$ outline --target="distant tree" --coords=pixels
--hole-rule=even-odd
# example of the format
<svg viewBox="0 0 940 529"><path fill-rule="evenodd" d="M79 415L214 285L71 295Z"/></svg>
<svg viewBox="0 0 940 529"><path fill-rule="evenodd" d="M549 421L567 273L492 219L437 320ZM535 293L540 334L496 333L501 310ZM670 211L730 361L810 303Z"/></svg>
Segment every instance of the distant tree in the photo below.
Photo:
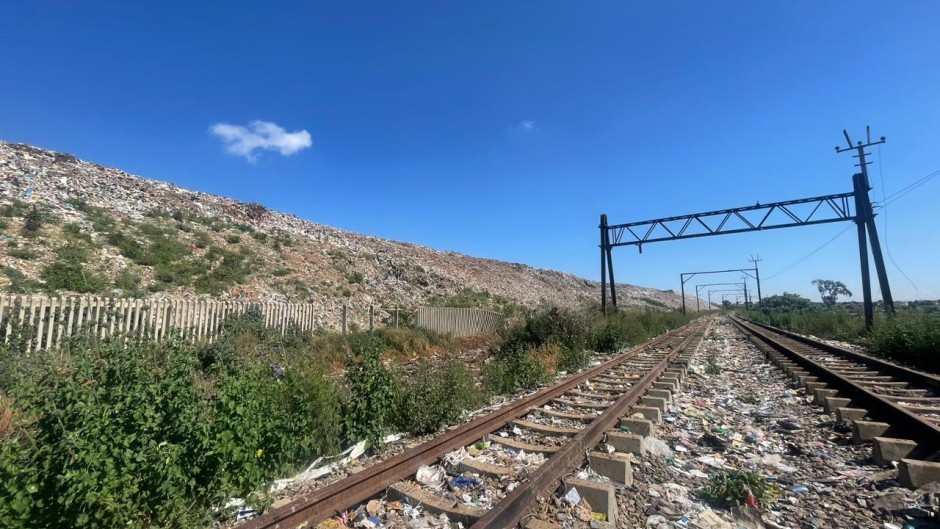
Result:
<svg viewBox="0 0 940 529"><path fill-rule="evenodd" d="M847 288L845 284L840 281L818 279L811 282L816 286L820 294L823 303L827 309L831 309L836 303L839 296L847 296L851 298L852 294Z"/></svg>
<svg viewBox="0 0 940 529"><path fill-rule="evenodd" d="M730 301L726 299L722 301L723 308L724 310L728 310L730 309L732 305L731 301Z"/></svg>
<svg viewBox="0 0 940 529"><path fill-rule="evenodd" d="M25 236L33 236L38 235L42 226L43 222L42 214L35 205L25 214L24 224L22 229Z"/></svg>
<svg viewBox="0 0 940 529"><path fill-rule="evenodd" d="M782 295L775 295L763 298L761 302L763 308L771 310L780 310L789 311L806 310L812 308L812 301L797 294L784 292Z"/></svg>

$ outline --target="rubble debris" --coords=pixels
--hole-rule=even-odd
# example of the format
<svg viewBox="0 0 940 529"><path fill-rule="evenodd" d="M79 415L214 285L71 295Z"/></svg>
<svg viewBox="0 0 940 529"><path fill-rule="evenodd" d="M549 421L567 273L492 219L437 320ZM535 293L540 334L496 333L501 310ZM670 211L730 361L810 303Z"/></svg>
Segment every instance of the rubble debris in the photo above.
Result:
<svg viewBox="0 0 940 529"><path fill-rule="evenodd" d="M850 433L813 401L726 322L714 327L689 367L687 379L665 412L675 418L658 426L657 437L673 448L672 454L659 456L647 452L634 467L634 484L618 491L619 512L629 526L665 528L685 527L718 528L822 528L826 527L901 528L939 527L940 483L932 483L915 491L899 487L896 468L886 470L873 464L869 447L850 444ZM730 510L705 504L701 494L709 478L731 469L758 472L781 490L777 503L763 507L742 505ZM721 369L708 372L709 355L716 359Z"/></svg>
<svg viewBox="0 0 940 529"><path fill-rule="evenodd" d="M364 315L370 305L413 307L423 304L429 297L447 297L470 289L513 300L530 307L545 303L577 308L585 297L593 297L599 284L570 274L468 256L344 231L270 210L260 204L242 202L132 175L123 171L77 159L71 155L0 141L0 202L18 200L40 206L70 222L85 222L85 215L71 202L77 198L91 206L104 208L115 217L140 221L156 207L172 215L199 217L247 227L272 237L289 237L294 243L280 255L267 245L264 257L275 263L283 259L295 278L310 287L334 284L345 286L347 282L333 269L333 256L342 256L349 271L363 274L363 288L350 288L348 297L320 292L321 287L290 298L259 277L226 291L223 298L241 301L302 301L296 296L323 306L322 319L330 328L338 325L336 317L343 303L351 305L350 319L360 325L368 323ZM674 292L624 285L617 290L621 305L679 307L682 299ZM36 271L25 267L21 271L34 280L39 275ZM112 255L109 262L119 261L120 257ZM181 288L179 294L192 294ZM13 265L25 266L17 260Z"/></svg>

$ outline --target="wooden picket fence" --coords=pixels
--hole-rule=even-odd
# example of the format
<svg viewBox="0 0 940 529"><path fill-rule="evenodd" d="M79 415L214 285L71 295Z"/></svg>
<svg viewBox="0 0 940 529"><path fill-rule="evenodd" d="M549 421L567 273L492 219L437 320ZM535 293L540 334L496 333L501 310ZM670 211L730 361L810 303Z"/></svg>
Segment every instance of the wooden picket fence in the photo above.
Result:
<svg viewBox="0 0 940 529"><path fill-rule="evenodd" d="M4 344L18 338L26 341L28 352L58 347L71 336L83 333L101 338L118 335L131 336L146 336L159 341L176 331L185 339L213 341L221 331L223 321L229 316L241 314L253 308L261 310L266 326L280 329L282 333L292 326L302 331L310 331L316 328L314 304L259 302L255 303L211 300L159 299L134 299L80 296L58 297L0 295L0 335Z"/></svg>
<svg viewBox="0 0 940 529"><path fill-rule="evenodd" d="M505 318L502 314L484 309L470 308L440 307L421 307L416 310L415 317L415 325L442 333L447 333L457 337L465 337L476 336L495 332L503 328L505 324Z"/></svg>

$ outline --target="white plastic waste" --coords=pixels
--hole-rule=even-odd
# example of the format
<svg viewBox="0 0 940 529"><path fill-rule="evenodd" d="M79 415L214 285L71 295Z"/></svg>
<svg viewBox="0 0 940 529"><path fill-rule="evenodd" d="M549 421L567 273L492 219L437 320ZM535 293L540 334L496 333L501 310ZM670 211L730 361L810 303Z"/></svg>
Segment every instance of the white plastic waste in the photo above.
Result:
<svg viewBox="0 0 940 529"><path fill-rule="evenodd" d="M440 489L443 485L444 473L440 468L423 465L418 470L416 473L416 481L428 487L435 489Z"/></svg>
<svg viewBox="0 0 940 529"><path fill-rule="evenodd" d="M581 501L581 497L579 493L576 488L572 487L566 494L564 498L568 503L572 505L578 505Z"/></svg>
<svg viewBox="0 0 940 529"><path fill-rule="evenodd" d="M646 451L656 456L668 457L672 456L673 452L666 442L653 436L649 436L645 440Z"/></svg>

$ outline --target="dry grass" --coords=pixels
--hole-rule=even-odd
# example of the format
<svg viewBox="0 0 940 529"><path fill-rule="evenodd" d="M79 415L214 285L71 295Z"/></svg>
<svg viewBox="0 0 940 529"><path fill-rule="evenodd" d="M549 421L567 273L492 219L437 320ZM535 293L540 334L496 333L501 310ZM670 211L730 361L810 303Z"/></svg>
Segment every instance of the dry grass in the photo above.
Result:
<svg viewBox="0 0 940 529"><path fill-rule="evenodd" d="M14 427L13 422L16 415L16 412L13 406L13 400L2 393L0 393L0 438L3 438L12 433Z"/></svg>
<svg viewBox="0 0 940 529"><path fill-rule="evenodd" d="M527 351L527 355L541 364L549 376L554 376L558 371L558 366L561 359L562 349L560 345L553 343L546 343L537 347L531 348Z"/></svg>

